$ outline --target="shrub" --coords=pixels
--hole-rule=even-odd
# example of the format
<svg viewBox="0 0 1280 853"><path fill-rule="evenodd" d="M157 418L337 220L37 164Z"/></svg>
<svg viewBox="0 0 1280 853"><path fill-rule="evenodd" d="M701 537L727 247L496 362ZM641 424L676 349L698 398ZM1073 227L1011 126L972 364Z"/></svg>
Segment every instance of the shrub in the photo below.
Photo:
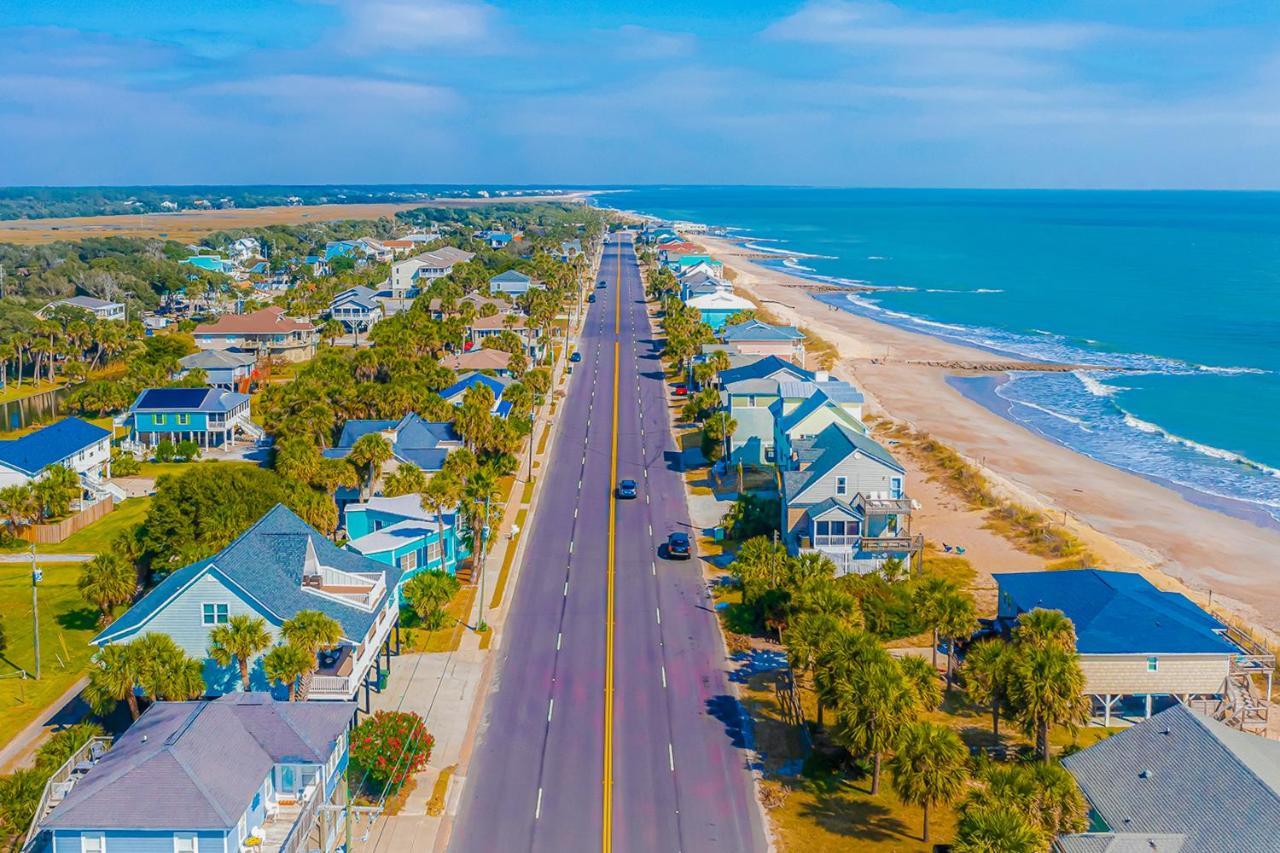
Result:
<svg viewBox="0 0 1280 853"><path fill-rule="evenodd" d="M105 729L96 723L80 723L68 727L52 735L38 750L36 756L36 767L48 775L56 770L94 737L101 737L106 735Z"/></svg>
<svg viewBox="0 0 1280 853"><path fill-rule="evenodd" d="M131 454L117 450L113 452L111 462L111 472L113 476L120 477L126 477L138 474L141 469L141 463Z"/></svg>
<svg viewBox="0 0 1280 853"><path fill-rule="evenodd" d="M175 445L169 439L164 439L157 444L154 450L154 455L155 461L163 463L173 461L175 457L176 451Z"/></svg>
<svg viewBox="0 0 1280 853"><path fill-rule="evenodd" d="M407 779L426 765L434 744L434 737L428 733L423 719L417 713L396 711L378 711L358 725L351 736L350 761L355 769L354 778L366 779L380 789L401 785Z"/></svg>
<svg viewBox="0 0 1280 853"><path fill-rule="evenodd" d="M201 450L198 444L192 440L184 440L177 443L175 447L175 457L183 461L193 461L198 459L201 454Z"/></svg>

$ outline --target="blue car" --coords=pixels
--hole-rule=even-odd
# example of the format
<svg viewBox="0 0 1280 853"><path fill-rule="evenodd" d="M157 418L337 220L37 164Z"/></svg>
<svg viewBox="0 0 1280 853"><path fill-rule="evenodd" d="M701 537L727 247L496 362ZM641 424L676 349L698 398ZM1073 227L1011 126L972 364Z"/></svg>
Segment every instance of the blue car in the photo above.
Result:
<svg viewBox="0 0 1280 853"><path fill-rule="evenodd" d="M666 546L666 557L673 560L679 559L686 560L691 558L691 549L690 540L687 534L683 532L674 532L669 534Z"/></svg>
<svg viewBox="0 0 1280 853"><path fill-rule="evenodd" d="M569 361L576 363L582 360L581 351L575 351L569 356Z"/></svg>
<svg viewBox="0 0 1280 853"><path fill-rule="evenodd" d="M622 499L635 499L637 496L637 484L635 480L625 479L619 482L616 491L617 498Z"/></svg>

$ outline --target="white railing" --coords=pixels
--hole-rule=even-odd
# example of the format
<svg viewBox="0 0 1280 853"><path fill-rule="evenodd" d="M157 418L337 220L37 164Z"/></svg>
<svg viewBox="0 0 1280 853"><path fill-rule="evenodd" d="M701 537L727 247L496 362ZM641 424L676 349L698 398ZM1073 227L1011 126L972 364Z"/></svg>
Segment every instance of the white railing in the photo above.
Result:
<svg viewBox="0 0 1280 853"><path fill-rule="evenodd" d="M349 700L359 687L365 676L372 667L395 623L394 603L389 601L388 606L380 615L374 629L374 635L362 647L359 654L353 659L351 672L347 676L317 675L312 677L307 696L307 700Z"/></svg>
<svg viewBox="0 0 1280 853"><path fill-rule="evenodd" d="M856 547L863 538L858 535L815 535L811 538L814 548L835 547Z"/></svg>
<svg viewBox="0 0 1280 853"><path fill-rule="evenodd" d="M323 793L324 787L322 780L318 780L307 800L303 803L302 808L290 831L278 848L279 853L296 853L308 843L310 834L317 821L320 807L324 799Z"/></svg>
<svg viewBox="0 0 1280 853"><path fill-rule="evenodd" d="M39 824L58 803L62 801L74 786L73 772L75 767L86 760L95 763L110 747L113 740L109 737L93 737L71 756L49 777L36 810L33 815L22 850L29 850L39 834Z"/></svg>
<svg viewBox="0 0 1280 853"><path fill-rule="evenodd" d="M347 603L354 603L366 609L372 609L382 597L385 590L385 573L352 573L321 565L317 573L304 575L304 588L316 593L328 596ZM332 588L364 588L363 591L337 590Z"/></svg>

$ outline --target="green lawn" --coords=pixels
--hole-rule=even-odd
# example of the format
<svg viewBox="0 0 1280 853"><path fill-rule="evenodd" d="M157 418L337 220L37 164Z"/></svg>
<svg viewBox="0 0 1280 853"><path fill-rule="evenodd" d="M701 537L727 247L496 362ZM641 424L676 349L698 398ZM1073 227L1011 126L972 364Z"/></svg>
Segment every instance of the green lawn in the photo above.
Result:
<svg viewBox="0 0 1280 853"><path fill-rule="evenodd" d="M97 612L81 598L76 586L80 571L79 564L45 563L43 567L43 579L39 587L39 602L42 672L41 680L21 679L16 675L20 670L34 671L30 568L25 564L0 564L0 610L7 638L7 649L0 657L0 715L5 723L0 728L0 746L4 745L77 680L84 672L92 651L87 642L97 633Z"/></svg>
<svg viewBox="0 0 1280 853"><path fill-rule="evenodd" d="M151 501L150 497L131 498L119 504L114 510L95 523L75 533L61 543L39 546L40 553L57 554L101 553L108 550L113 540L123 531L132 529L143 522Z"/></svg>
<svg viewBox="0 0 1280 853"><path fill-rule="evenodd" d="M0 403L4 403L22 399L62 387L65 383L61 381L56 381L52 383L46 381L34 382L26 378L22 384L18 385L11 381L4 388L0 389Z"/></svg>
<svg viewBox="0 0 1280 853"><path fill-rule="evenodd" d="M143 462L138 473L132 476L143 478L157 478L165 474L182 474L193 465L205 464L256 466L256 463L236 460L198 460L194 462Z"/></svg>

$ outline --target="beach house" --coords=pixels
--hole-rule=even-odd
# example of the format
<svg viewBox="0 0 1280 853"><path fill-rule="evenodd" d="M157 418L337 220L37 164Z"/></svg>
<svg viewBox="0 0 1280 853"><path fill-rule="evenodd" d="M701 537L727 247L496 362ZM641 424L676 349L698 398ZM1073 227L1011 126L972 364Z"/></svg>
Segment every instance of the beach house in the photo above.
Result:
<svg viewBox="0 0 1280 853"><path fill-rule="evenodd" d="M456 372L479 371L503 377L511 376L510 365L512 355L505 351L481 347L468 350L443 357L440 361L441 365Z"/></svg>
<svg viewBox="0 0 1280 853"><path fill-rule="evenodd" d="M62 307L90 312L97 320L126 321L126 306L122 303L85 296L75 296L49 303L37 314L43 318L46 317L55 309Z"/></svg>
<svg viewBox="0 0 1280 853"><path fill-rule="evenodd" d="M721 405L737 425L728 439L729 456L733 462L754 465L772 464L774 460L774 414L771 408L779 400L780 382L812 379L814 374L773 356L721 372Z"/></svg>
<svg viewBox="0 0 1280 853"><path fill-rule="evenodd" d="M389 288L396 298L406 298L408 294L433 281L449 274L457 264L470 261L475 255L450 246L444 246L392 264L390 277L388 282Z"/></svg>
<svg viewBox="0 0 1280 853"><path fill-rule="evenodd" d="M93 738L52 775L46 785L23 853L183 853L259 851L263 853L336 849L345 835L345 772L348 761L348 730L356 710L353 703L280 703L263 693L244 693L213 701L155 702L109 747L109 738Z"/></svg>
<svg viewBox="0 0 1280 853"><path fill-rule="evenodd" d="M490 279L490 294L502 294L510 298L515 298L523 295L533 288L546 288L544 283L514 269L510 269L498 274Z"/></svg>
<svg viewBox="0 0 1280 853"><path fill-rule="evenodd" d="M410 464L427 473L439 471L448 453L463 446L461 438L449 422L428 422L416 413L410 413L397 420L350 420L345 423L335 446L321 451L326 458L345 459L361 436L377 433L383 436L391 446L393 456L383 467L383 471L389 471L401 464ZM357 490L343 488L338 490L337 497L340 508L355 497Z"/></svg>
<svg viewBox="0 0 1280 853"><path fill-rule="evenodd" d="M367 711L371 686L382 678L384 656L389 670L393 650L399 648L398 609L393 591L400 580L400 569L338 547L283 505L277 505L220 552L172 572L130 609L91 641L97 646L127 643L148 632L168 634L187 654L204 661L203 675L208 695L216 696L242 689L239 665L221 666L209 654L210 631L240 614L263 618L274 643L280 641L282 623L302 611L321 611L337 621L343 635L337 647L319 652L316 672L302 680L297 696L307 701L351 701L362 686ZM282 687L268 683L260 654L249 663L251 689L283 692Z"/></svg>
<svg viewBox="0 0 1280 853"><path fill-rule="evenodd" d="M458 516L454 513L445 513L439 517L423 508L419 494L396 497L375 496L363 502L348 505L345 510L346 548L385 565L395 565L402 573L395 592L399 596L405 582L422 571L440 570L457 575L460 564L470 553L458 530Z"/></svg>
<svg viewBox="0 0 1280 853"><path fill-rule="evenodd" d="M180 369L178 378L185 378L192 370L204 370L206 377L206 384L211 387L244 393L248 393L250 386L257 377L256 355L252 353L223 350L206 350L179 358Z"/></svg>
<svg viewBox="0 0 1280 853"><path fill-rule="evenodd" d="M328 309L331 317L339 321L348 333L365 333L379 320L383 317L383 307L377 298L377 292L370 288L358 285L347 289L336 295L331 301Z"/></svg>
<svg viewBox="0 0 1280 853"><path fill-rule="evenodd" d="M109 494L122 500L124 493L105 481L111 476L111 432L81 419L70 416L16 439L0 441L0 487L29 484L42 478L49 466L64 466L78 475L83 489L81 498L95 501Z"/></svg>
<svg viewBox="0 0 1280 853"><path fill-rule="evenodd" d="M690 297L685 304L699 312L701 321L707 324L716 332L720 332L730 317L740 312L754 309L754 303L729 291L717 290L718 291Z"/></svg>
<svg viewBox="0 0 1280 853"><path fill-rule="evenodd" d="M510 331L523 342L527 354L533 359L539 359L544 351L543 334L541 329L530 327L526 317L520 314L507 312L491 314L486 316L476 316L468 322L465 331L466 344L470 348L484 345L487 339L498 336L505 331Z"/></svg>
<svg viewBox="0 0 1280 853"><path fill-rule="evenodd" d="M175 442L190 440L203 448L234 446L238 440L253 440L262 436L262 430L250 420L250 399L247 394L214 388L163 388L142 390L127 411L115 419L116 426L127 427L129 444L150 449L164 440Z"/></svg>
<svg viewBox="0 0 1280 853"><path fill-rule="evenodd" d="M867 431L862 419L864 397L859 390L849 383L832 379L824 372L818 371L812 381L785 380L779 382L778 400L770 406L774 419L775 435L774 440L779 459L791 458L793 440L812 438L833 422L866 435Z"/></svg>
<svg viewBox="0 0 1280 853"><path fill-rule="evenodd" d="M178 265L189 265L205 271L231 275L235 270L235 264L231 261L216 255L194 255L180 261Z"/></svg>
<svg viewBox="0 0 1280 853"><path fill-rule="evenodd" d="M755 319L751 319L743 323L725 326L721 333L721 339L742 354L767 356L774 355L787 360L801 367L805 367L805 334L794 327L769 324Z"/></svg>
<svg viewBox="0 0 1280 853"><path fill-rule="evenodd" d="M1150 853L1208 853L1215 851L1269 851L1280 849L1275 830L1280 824L1280 742L1238 731L1178 704L1080 751L1063 757L1062 765L1073 775L1089 807L1089 826L1086 832L1059 836L1052 844L1054 853L1105 853L1127 851Z"/></svg>
<svg viewBox="0 0 1280 853"><path fill-rule="evenodd" d="M864 574L877 569L888 559L899 559L910 565L923 555L923 536L910 534L912 503L905 491L905 469L886 449L860 431L834 421L812 436L792 438L787 457L779 457L783 540L792 554L816 550L834 561L838 572Z"/></svg>
<svg viewBox="0 0 1280 853"><path fill-rule="evenodd" d="M1114 717L1129 719L1146 718L1163 708L1180 701L1237 727L1253 731L1265 728L1275 658L1241 632L1208 613L1179 593L1159 590L1139 573L1083 569L995 574L998 594L997 627L1007 635L1016 629L1020 616L1036 608L1061 611L1075 626L1080 665L1086 680L1084 692L1092 704L1095 721L1108 726Z"/></svg>
<svg viewBox="0 0 1280 853"><path fill-rule="evenodd" d="M262 358L280 358L290 361L303 361L314 357L318 340L318 329L311 321L294 319L286 316L283 307L270 306L249 313L221 315L214 323L198 325L194 331L195 342L202 350L227 350L252 353Z"/></svg>
<svg viewBox="0 0 1280 853"><path fill-rule="evenodd" d="M468 390L477 385L485 385L493 392L495 401L492 412L502 418L509 416L511 406L509 402L503 399L503 394L506 388L513 381L509 378L492 376L473 371L468 373L461 375L457 381L440 392L441 397L448 403L457 406L461 405Z"/></svg>

